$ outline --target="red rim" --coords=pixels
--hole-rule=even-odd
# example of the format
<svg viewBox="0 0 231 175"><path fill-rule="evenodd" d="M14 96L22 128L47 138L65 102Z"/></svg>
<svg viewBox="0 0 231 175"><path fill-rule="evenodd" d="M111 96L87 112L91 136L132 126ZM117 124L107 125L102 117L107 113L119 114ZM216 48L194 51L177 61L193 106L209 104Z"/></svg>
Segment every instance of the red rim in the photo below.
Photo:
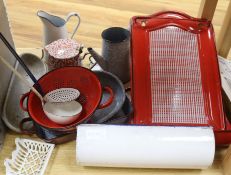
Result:
<svg viewBox="0 0 231 175"><path fill-rule="evenodd" d="M46 93L61 86L59 85L63 83L62 87L70 87L77 88L83 96L88 99L82 104L84 109L81 114L79 118L72 123L68 125L61 125L54 122L48 119L44 112L43 113L42 105L38 97L31 91L30 92L27 105L28 113L33 120L38 124L46 128L60 130L67 130L67 129L71 130L75 129L76 125L81 123L90 117L99 105L100 101L101 101L102 89L100 81L94 73L88 69L81 67L75 66L77 67L66 67L53 70L42 76L38 81L41 85L45 93Z"/></svg>

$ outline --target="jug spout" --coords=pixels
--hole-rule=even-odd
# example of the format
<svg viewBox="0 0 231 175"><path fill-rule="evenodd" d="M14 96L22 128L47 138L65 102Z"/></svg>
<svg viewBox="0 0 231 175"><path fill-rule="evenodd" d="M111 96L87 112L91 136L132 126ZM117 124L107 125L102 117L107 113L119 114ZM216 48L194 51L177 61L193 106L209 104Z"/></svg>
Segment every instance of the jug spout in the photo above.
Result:
<svg viewBox="0 0 231 175"><path fill-rule="evenodd" d="M44 24L45 25L51 25L55 27L61 27L65 25L66 21L63 19L57 16L52 15L44 11L40 10L37 13L37 15L41 20Z"/></svg>
<svg viewBox="0 0 231 175"><path fill-rule="evenodd" d="M66 21L63 19L57 16L52 15L47 13L48 12L42 11L41 10L37 12L37 15L41 20L43 24L43 39L44 47L49 44L59 39L65 39L69 36L68 35L66 27Z"/></svg>
<svg viewBox="0 0 231 175"><path fill-rule="evenodd" d="M88 50L88 51L95 60L100 66L102 69L106 70L106 63L103 57L99 55L96 51L91 48L86 49Z"/></svg>

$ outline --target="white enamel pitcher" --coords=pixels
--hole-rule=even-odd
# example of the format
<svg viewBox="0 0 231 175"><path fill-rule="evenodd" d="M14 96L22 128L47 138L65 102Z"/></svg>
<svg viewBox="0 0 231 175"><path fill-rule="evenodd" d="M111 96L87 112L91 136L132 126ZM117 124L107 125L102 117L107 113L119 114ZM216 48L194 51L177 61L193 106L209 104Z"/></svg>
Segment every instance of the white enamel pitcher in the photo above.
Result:
<svg viewBox="0 0 231 175"><path fill-rule="evenodd" d="M74 36L80 24L80 15L75 12L70 12L66 17L66 19L61 18L57 16L49 14L47 12L39 10L37 13L37 15L41 20L43 23L43 42L44 46L45 46L56 40L61 39L65 39L69 38L68 35L66 24L72 16L75 16L77 19L78 20L76 25L72 33L70 38L72 39Z"/></svg>

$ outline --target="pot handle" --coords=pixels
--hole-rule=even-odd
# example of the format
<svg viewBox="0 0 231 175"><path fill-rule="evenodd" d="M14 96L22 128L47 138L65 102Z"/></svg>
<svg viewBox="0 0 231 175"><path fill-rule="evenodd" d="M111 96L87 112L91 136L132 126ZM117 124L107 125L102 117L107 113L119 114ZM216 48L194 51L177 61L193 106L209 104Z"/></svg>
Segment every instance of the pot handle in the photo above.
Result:
<svg viewBox="0 0 231 175"><path fill-rule="evenodd" d="M19 127L23 134L31 135L36 133L34 126L33 128L32 126L31 130L27 130L23 128L25 127L23 127L26 122L31 122L32 120L32 119L28 117L29 118L25 118L20 121L19 126Z"/></svg>
<svg viewBox="0 0 231 175"><path fill-rule="evenodd" d="M30 92L26 92L28 93L23 94L21 98L20 99L20 108L24 111L28 112L28 109L25 107L24 107L23 103L24 105L24 100L28 97Z"/></svg>
<svg viewBox="0 0 231 175"><path fill-rule="evenodd" d="M87 57L85 56L90 56L88 57L89 63L89 67L87 68L91 70L96 66L97 62L93 61L92 62L92 58L93 58L91 54L87 52L87 53L84 54L82 60L83 60Z"/></svg>
<svg viewBox="0 0 231 175"><path fill-rule="evenodd" d="M168 18L168 17L172 18L185 19L196 19L184 13L179 12L175 11L160 11L162 12L155 13L149 16L153 18L157 18L163 16L165 17L163 18Z"/></svg>
<svg viewBox="0 0 231 175"><path fill-rule="evenodd" d="M112 89L110 87L106 86L107 87L103 87L103 90L108 92L110 95L109 99L104 103L99 105L98 108L99 109L100 109L104 108L108 106L112 103L114 98L114 94Z"/></svg>
<svg viewBox="0 0 231 175"><path fill-rule="evenodd" d="M68 134L62 136L50 139L48 139L40 138L42 139L46 142L49 143L58 144L65 143L69 141L75 140L76 138L76 132Z"/></svg>

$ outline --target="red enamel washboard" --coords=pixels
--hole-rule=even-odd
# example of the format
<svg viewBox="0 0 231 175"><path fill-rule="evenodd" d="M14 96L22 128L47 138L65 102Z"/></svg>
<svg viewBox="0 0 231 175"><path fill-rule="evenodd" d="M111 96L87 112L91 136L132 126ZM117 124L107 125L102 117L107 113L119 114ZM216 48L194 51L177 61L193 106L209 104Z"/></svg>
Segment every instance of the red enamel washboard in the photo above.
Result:
<svg viewBox="0 0 231 175"><path fill-rule="evenodd" d="M131 82L132 92L132 100L134 107L134 113L133 124L152 125L195 126L212 126L215 131L221 131L225 129L225 118L223 110L221 90L221 84L218 63L217 54L214 41L214 33L212 25L210 21L202 19L193 18L185 14L174 12L164 12L145 17L139 16L133 17L131 21L131 70L132 78Z"/></svg>

